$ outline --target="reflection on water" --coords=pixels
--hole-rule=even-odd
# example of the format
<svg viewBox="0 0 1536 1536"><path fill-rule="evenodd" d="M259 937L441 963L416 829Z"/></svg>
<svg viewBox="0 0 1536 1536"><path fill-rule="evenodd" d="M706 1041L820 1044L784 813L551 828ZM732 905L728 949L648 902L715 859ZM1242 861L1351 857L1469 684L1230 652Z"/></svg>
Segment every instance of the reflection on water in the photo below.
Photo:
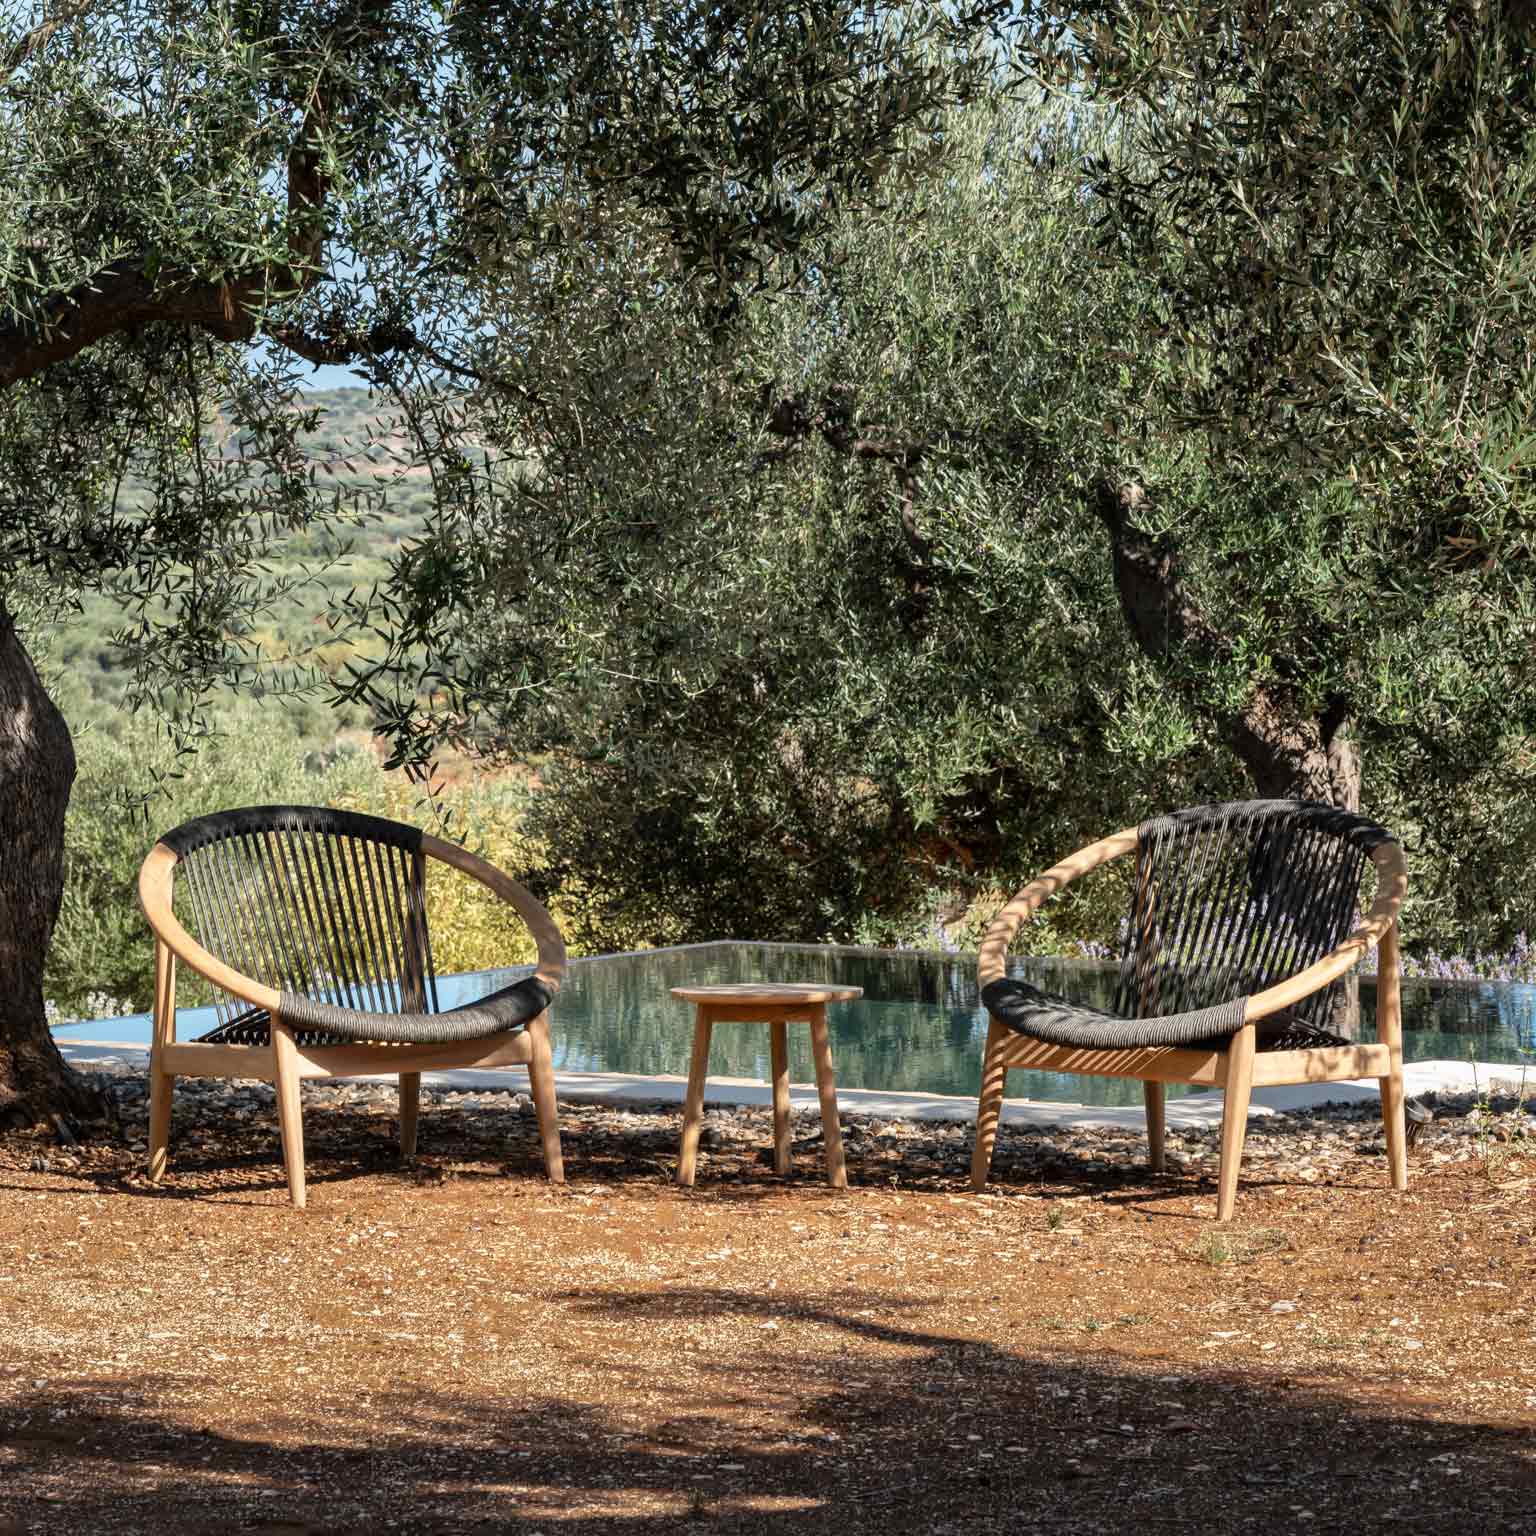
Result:
<svg viewBox="0 0 1536 1536"><path fill-rule="evenodd" d="M555 1061L560 1070L685 1075L688 1067L693 1010L669 997L672 986L724 982L785 981L835 982L864 988L862 1001L829 1006L829 1023L838 1082L843 1087L969 1095L977 1093L987 1020L978 1002L974 957L765 944L722 944L575 960L552 1014ZM1536 985L1448 984L1404 983L1405 1059L1454 1059L1516 1063L1536 1048ZM1063 1074L1012 1072L1007 1085L1010 1096L1098 1104L1141 1104L1140 1083ZM1101 1007L1109 1006L1114 972L1085 962L1016 959L1009 968L1049 990ZM721 1024L713 1032L710 1073L766 1081L769 1074L769 1033L761 1024ZM527 967L439 979L443 1007L469 1001L528 973ZM56 1032L61 1038L149 1042L148 1015L69 1026ZM814 1081L806 1028L790 1029L790 1070L794 1082ZM217 1023L212 1008L179 1012L178 1036L190 1040ZM1361 981L1361 1039L1374 1039L1375 982Z"/></svg>

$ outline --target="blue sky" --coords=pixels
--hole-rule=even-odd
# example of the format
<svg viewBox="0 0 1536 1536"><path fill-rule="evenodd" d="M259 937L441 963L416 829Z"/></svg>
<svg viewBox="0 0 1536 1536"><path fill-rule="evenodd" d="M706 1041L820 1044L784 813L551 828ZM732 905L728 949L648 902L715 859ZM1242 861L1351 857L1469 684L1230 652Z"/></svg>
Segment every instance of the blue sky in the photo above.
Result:
<svg viewBox="0 0 1536 1536"><path fill-rule="evenodd" d="M300 387L306 390L327 390L341 388L366 388L366 382L346 367L328 365L313 367L307 376L300 378Z"/></svg>

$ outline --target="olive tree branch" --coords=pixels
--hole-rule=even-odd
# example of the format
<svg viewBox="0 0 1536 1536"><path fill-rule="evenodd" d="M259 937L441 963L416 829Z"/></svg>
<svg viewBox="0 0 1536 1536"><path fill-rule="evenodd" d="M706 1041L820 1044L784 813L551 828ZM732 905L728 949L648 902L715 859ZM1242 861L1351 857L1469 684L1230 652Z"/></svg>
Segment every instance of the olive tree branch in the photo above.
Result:
<svg viewBox="0 0 1536 1536"><path fill-rule="evenodd" d="M323 170L320 138L330 118L326 100L318 88L311 94L287 163L287 262L260 265L225 280L212 280L193 272L153 268L145 256L128 256L91 275L41 307L41 314L0 320L0 389L8 388L78 354L108 336L158 321L200 329L223 341L247 341L256 337L265 307L274 297L288 299L304 293L319 279L324 251L323 213L329 185Z"/></svg>
<svg viewBox="0 0 1536 1536"><path fill-rule="evenodd" d="M839 455L854 460L889 464L897 487L896 506L899 525L913 558L901 561L902 573L919 613L926 605L936 573L931 564L934 546L919 528L916 509L920 486L919 469L936 445L928 440L903 438L854 421L852 395L847 389L831 389L814 412L796 397L771 400L769 390L762 395L768 432L787 440L782 448L768 450L758 458L759 468L788 457L800 443L817 434Z"/></svg>
<svg viewBox="0 0 1536 1536"><path fill-rule="evenodd" d="M25 63L43 49L56 32L92 9L99 0L75 0L74 4L65 4L51 16L16 40L0 59L0 84L2 84Z"/></svg>
<svg viewBox="0 0 1536 1536"><path fill-rule="evenodd" d="M1097 481L1090 495L1093 509L1109 534L1116 587L1123 615L1136 643L1172 686L1189 695L1193 691L1183 661L1206 673L1233 655L1231 641L1217 628L1186 586L1177 549L1166 540L1154 538L1137 525L1138 516L1151 505L1146 489L1134 482L1118 484L1108 478ZM1218 727L1263 793L1301 794L1313 799L1333 801L1350 771L1344 746L1351 705L1342 694L1331 694L1320 717L1307 714L1295 688L1283 680L1256 681L1239 707L1215 711ZM1201 695L1200 708L1211 708Z"/></svg>

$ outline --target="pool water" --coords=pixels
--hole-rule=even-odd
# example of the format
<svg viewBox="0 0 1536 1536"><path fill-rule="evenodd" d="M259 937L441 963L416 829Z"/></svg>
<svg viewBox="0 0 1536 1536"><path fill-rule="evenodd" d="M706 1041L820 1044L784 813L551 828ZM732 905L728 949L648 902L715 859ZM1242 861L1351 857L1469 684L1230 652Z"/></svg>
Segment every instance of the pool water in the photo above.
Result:
<svg viewBox="0 0 1536 1536"><path fill-rule="evenodd" d="M860 1002L829 1006L829 1028L840 1087L966 1095L977 1093L987 1020L978 998L975 957L912 952L729 942L575 960L551 1015L555 1064L560 1071L686 1075L691 1044L692 1009L670 997L670 987L689 984L767 981L835 982L864 988ZM1536 987L1521 985L1404 983L1405 1058L1521 1062L1536 1048ZM1141 1105L1139 1082L1040 1072L1011 1072L1008 1095L1049 1101ZM1011 971L1074 1000L1107 1007L1114 973L1099 964L1056 960L1014 960ZM769 1031L760 1024L720 1024L713 1032L710 1075L769 1080ZM439 978L442 1007L469 1001L529 973L527 967ZM57 1037L149 1043L147 1014L62 1027ZM795 1082L814 1081L807 1029L790 1029L790 1073ZM178 1037L186 1040L215 1026L213 1009L186 1009L178 1014ZM1361 1040L1374 1040L1375 986L1369 978L1361 980Z"/></svg>

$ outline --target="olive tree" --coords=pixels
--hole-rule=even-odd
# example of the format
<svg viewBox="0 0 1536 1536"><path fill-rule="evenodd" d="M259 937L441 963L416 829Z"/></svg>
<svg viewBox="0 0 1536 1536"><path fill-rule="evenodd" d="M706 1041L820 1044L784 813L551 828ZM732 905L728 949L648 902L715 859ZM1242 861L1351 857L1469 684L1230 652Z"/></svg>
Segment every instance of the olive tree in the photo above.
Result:
<svg viewBox="0 0 1536 1536"><path fill-rule="evenodd" d="M1146 280L1151 299L1125 334L1125 360L1145 403L1108 421L1090 501L1104 528L1126 625L1168 688L1213 722L1261 792L1364 803L1433 853L1424 922L1505 937L1515 917L1507 879L1528 864L1528 732L1536 717L1530 589L1536 455L1536 295L1529 272L1536 227L1536 14L1528 4L1480 0L1049 5L1022 43L1028 94L1044 79L1120 119L1120 137L1084 166L1086 186L1103 207L1104 256ZM1168 446L1201 454L1230 494L1194 496L1158 463Z"/></svg>
<svg viewBox="0 0 1536 1536"><path fill-rule="evenodd" d="M11 1L0 38L0 230L5 306L0 313L0 1121L87 1107L46 1034L39 978L59 904L62 824L74 767L68 731L39 677L17 622L23 581L54 595L107 588L130 604L120 646L143 701L195 732L198 704L215 685L254 677L251 627L269 592L262 559L273 538L348 510L305 458L295 385L301 365L346 364L400 405L409 427L403 457L433 469L435 495L451 514L468 459L436 439L442 381L479 384L499 342L485 327L506 288L568 280L570 250L600 259L599 231L639 220L664 251L657 282L687 292L721 335L747 293L772 286L822 220L919 171L938 147L934 113L989 77L988 6L871 5L845 0L665 4L630 0L70 0L48 7ZM523 357L497 359L500 386L558 399L573 383Z"/></svg>
<svg viewBox="0 0 1536 1536"><path fill-rule="evenodd" d="M1302 792L1352 805L1359 794L1359 747L1412 742L1453 781L1530 713L1529 567L1535 366L1529 343L1536 306L1527 271L1535 226L1536 69L1528 6L1353 0L1343 3L1047 6L1052 24L1026 48L1033 69L1122 114L1119 145L1086 166L1112 257L1145 277L1155 296L1127 338L1127 363L1145 383L1148 410L1120 420L1096 493L1127 621L1139 645L1178 689L1245 652L1247 681L1219 712L1223 731L1263 792ZM1195 438L1237 494L1201 507L1146 474L1144 441Z"/></svg>
<svg viewBox="0 0 1536 1536"><path fill-rule="evenodd" d="M601 267L566 274L585 319L516 302L530 328L507 352L548 357L592 383L561 406L493 389L464 408L491 440L528 458L518 485L485 482L385 598L387 612L431 614L416 634L443 682L432 719L483 748L556 747L550 820L613 934L848 933L858 913L912 901L914 870L981 881L1018 868L1029 836L1048 846L1192 792L1301 795L1369 809L1433 853L1415 921L1446 938L1459 922L1492 939L1518 919L1519 903L1489 861L1528 826L1532 624L1528 570L1531 520L1533 59L1526 15L1493 5L1048 6L1020 37L1019 102L1056 94L1058 113L990 106L948 126L951 171L877 220L850 220L813 247L792 302L750 309L726 342L691 309L655 306L661 231L639 221L614 234ZM399 698L402 741L431 742L414 685ZM422 603L451 585L469 602Z"/></svg>
<svg viewBox="0 0 1536 1536"><path fill-rule="evenodd" d="M1146 799L1224 794L1238 778L1202 722L1169 698L1121 625L1096 523L1083 512L1083 440L1101 433L1107 370L1144 295L1139 278L1105 269L1077 161L1114 131L1107 121L993 97L948 115L942 168L884 211L844 214L808 245L793 289L746 300L725 337L685 295L659 299L666 242L644 219L607 232L600 264L569 247L565 278L536 296L514 288L495 326L504 369L534 357L543 371L586 381L558 398L493 385L438 411L444 455L472 429L501 465L461 476L462 501L378 596L378 613L399 649L358 683L407 749L428 755L446 738L484 753L546 752L533 814L550 850L548 870L585 943L614 947L724 936L810 940L900 936L936 897L963 902L1106 819L1134 819Z"/></svg>

